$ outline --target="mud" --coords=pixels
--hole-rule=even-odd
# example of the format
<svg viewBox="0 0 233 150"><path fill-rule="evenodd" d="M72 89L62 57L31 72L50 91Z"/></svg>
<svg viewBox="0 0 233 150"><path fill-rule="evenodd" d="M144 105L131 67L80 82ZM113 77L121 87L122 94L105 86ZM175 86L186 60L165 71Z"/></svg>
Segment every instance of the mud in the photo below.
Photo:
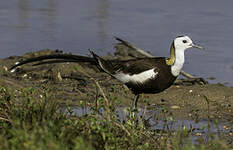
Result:
<svg viewBox="0 0 233 150"><path fill-rule="evenodd" d="M117 104L121 107L130 106L134 95L130 91L130 90L119 82L108 75L100 71L94 66L88 63L56 63L36 65L30 64L25 65L17 69L14 73L10 73L9 69L15 62L37 56L55 53L62 53L62 51L56 50L50 50L50 49L27 53L22 56L12 56L4 59L0 59L0 85L15 90L32 87L39 91L47 90L51 92L56 99L62 104L79 105L80 101L84 102L89 106L94 106L96 101L97 97L103 97L96 85L95 81L99 83L107 97L111 99L113 98L120 102ZM233 125L233 87L228 87L222 84L205 84L205 82L197 82L194 80L178 79L172 87L158 94L145 94L140 97L139 103L140 107L154 108L158 107L166 109L166 113L180 119L205 120L205 119L225 121ZM134 57L135 53L131 53L123 54L117 51L114 56L110 55L105 57L108 59L112 59L116 58L121 59L128 59Z"/></svg>

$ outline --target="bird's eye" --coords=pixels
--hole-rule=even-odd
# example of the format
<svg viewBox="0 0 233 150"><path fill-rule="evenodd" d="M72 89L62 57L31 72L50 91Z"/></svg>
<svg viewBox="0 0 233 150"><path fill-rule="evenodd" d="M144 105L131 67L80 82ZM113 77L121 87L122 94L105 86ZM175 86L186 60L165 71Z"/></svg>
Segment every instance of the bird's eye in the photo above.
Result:
<svg viewBox="0 0 233 150"><path fill-rule="evenodd" d="M187 43L187 40L183 40L183 43Z"/></svg>

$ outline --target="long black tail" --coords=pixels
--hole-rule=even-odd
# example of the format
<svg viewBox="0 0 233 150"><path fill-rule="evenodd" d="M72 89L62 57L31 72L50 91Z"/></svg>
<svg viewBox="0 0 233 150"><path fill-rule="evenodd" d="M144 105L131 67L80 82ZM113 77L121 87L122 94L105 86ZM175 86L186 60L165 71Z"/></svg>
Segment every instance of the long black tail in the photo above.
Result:
<svg viewBox="0 0 233 150"><path fill-rule="evenodd" d="M67 54L57 54L47 55L31 58L28 59L20 62L18 62L9 69L11 70L12 72L15 68L20 66L26 64L34 62L36 62L44 60L55 60L53 61L45 62L41 62L35 65L47 64L48 63L66 62L90 62L95 64L101 68L103 70L108 73L109 73L109 69L112 67L110 63L111 62L106 61L94 53L95 52L90 51L91 55L92 53L93 58L91 57L77 55ZM119 41L126 46L127 46L134 49L135 47L133 46L129 43L128 42L121 39L117 37L114 38Z"/></svg>
<svg viewBox="0 0 233 150"><path fill-rule="evenodd" d="M23 61L19 62L10 68L10 70L12 70L19 66L30 63L44 60L60 60L57 62L87 62L96 63L96 60L93 58L85 56L74 55L70 54L54 54L52 55L47 55L31 58L28 59ZM42 62L41 64L43 64Z"/></svg>

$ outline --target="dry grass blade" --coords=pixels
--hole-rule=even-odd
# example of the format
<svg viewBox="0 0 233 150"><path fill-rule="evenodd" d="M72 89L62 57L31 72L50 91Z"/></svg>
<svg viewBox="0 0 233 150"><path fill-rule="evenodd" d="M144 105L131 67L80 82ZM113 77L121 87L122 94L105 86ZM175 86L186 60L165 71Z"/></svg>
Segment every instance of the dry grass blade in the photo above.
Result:
<svg viewBox="0 0 233 150"><path fill-rule="evenodd" d="M92 77L82 70L85 70L82 68L81 64L79 67L81 67L82 69L78 70L81 72L86 76L95 82L96 85L100 91L100 92L102 95L105 101L105 103L107 114L108 120L110 120L110 112L109 105L109 101L106 96L103 90L99 84L98 81L97 81Z"/></svg>
<svg viewBox="0 0 233 150"><path fill-rule="evenodd" d="M131 135L129 131L125 128L125 126L116 122L114 122L116 125L126 132L129 137Z"/></svg>
<svg viewBox="0 0 233 150"><path fill-rule="evenodd" d="M1 117L0 116L0 120L6 121L11 123L12 122L8 119Z"/></svg>

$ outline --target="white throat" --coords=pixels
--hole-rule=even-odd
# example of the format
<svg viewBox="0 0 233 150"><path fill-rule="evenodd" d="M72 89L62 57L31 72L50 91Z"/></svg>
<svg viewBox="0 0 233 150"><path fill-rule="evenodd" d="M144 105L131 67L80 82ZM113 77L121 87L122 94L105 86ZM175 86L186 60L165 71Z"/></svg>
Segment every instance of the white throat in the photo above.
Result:
<svg viewBox="0 0 233 150"><path fill-rule="evenodd" d="M171 67L171 71L174 76L178 76L179 75L182 68L185 60L184 55L184 53L185 49L176 49L175 52L175 62Z"/></svg>

